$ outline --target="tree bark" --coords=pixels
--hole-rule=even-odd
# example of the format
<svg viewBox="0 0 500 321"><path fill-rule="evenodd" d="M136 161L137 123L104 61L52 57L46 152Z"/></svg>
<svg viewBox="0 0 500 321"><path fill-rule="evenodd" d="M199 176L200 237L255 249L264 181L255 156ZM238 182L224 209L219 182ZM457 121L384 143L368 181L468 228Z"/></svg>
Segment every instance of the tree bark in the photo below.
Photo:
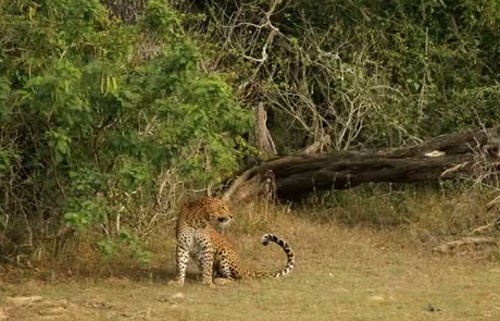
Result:
<svg viewBox="0 0 500 321"><path fill-rule="evenodd" d="M391 182L408 183L456 178L458 174L470 173L479 159L487 161L499 158L500 127L472 132L458 133L439 136L416 146L396 149L372 150L358 152L354 151L341 151L310 155L292 155L275 158L263 162L258 165L239 173L225 194L226 197L240 201L250 198L260 196L269 190L268 186L274 186L274 192L278 198L290 200L298 199L314 191L334 189L345 189L369 182ZM270 177L275 181L270 185Z"/></svg>
<svg viewBox="0 0 500 321"><path fill-rule="evenodd" d="M257 148L261 151L268 155L276 155L277 153L275 145L271 135L267 127L267 114L263 103L261 101L254 110L255 120L256 118L255 131L255 135Z"/></svg>

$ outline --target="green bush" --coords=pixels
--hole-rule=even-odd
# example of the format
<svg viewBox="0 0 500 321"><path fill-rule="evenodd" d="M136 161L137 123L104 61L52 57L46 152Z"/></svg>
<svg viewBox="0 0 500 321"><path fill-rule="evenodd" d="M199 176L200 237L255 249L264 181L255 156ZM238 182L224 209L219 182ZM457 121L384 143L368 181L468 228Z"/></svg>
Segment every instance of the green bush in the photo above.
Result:
<svg viewBox="0 0 500 321"><path fill-rule="evenodd" d="M56 233L63 223L81 231L93 224L103 224L107 238L119 232L112 222L126 205L130 216L139 205L154 203L158 176L167 169L175 168L195 186L204 186L229 174L238 163L235 139L249 129L249 116L232 97L231 89L218 75L201 72L197 67L199 56L197 46L182 29L182 16L162 1L149 1L139 22L133 25L126 25L115 19L109 19L107 9L98 0L31 1L30 0L2 1L0 8L0 120L0 194L6 196L0 206L1 217L10 217L10 226L2 218L0 231L9 237L14 221L27 219L29 244ZM130 225L138 224L129 218Z"/></svg>

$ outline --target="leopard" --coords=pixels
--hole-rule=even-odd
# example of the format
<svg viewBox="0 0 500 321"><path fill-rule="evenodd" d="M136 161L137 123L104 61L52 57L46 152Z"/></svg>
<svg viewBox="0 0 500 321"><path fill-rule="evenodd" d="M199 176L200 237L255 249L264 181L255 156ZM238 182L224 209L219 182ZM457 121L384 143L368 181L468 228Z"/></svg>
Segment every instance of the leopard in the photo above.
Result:
<svg viewBox="0 0 500 321"><path fill-rule="evenodd" d="M204 197L188 202L181 207L177 220L176 229L177 244L176 249L176 276L172 283L182 286L185 282L186 269L190 257L197 263L202 273L202 285L213 285L214 278L221 278L227 280L237 280L245 278L281 277L291 272L295 264L295 254L287 242L275 234L264 234L261 241L264 246L274 242L281 247L287 256L287 262L284 268L274 271L256 271L244 268L241 262L240 256L227 236L222 233L234 219L227 200L220 197Z"/></svg>

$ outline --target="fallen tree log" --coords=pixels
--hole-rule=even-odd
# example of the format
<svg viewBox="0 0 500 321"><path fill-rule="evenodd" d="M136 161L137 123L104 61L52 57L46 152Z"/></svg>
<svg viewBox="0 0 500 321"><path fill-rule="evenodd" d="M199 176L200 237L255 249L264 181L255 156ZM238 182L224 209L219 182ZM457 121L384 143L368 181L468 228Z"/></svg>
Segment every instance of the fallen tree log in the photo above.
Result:
<svg viewBox="0 0 500 321"><path fill-rule="evenodd" d="M312 155L292 155L273 158L243 171L233 178L231 183L224 196L238 201L272 192L279 198L291 200L300 198L314 191L334 189L345 189L369 182L391 182L408 183L455 178L458 174L470 172L479 159L489 161L499 158L500 127L486 129L473 132L457 133L439 136L416 146L396 149L358 151L341 151Z"/></svg>

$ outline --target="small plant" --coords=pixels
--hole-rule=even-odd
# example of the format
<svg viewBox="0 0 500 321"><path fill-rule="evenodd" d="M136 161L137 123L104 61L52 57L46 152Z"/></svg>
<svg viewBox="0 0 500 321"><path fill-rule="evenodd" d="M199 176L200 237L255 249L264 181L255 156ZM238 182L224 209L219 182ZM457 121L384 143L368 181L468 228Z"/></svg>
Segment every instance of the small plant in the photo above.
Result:
<svg viewBox="0 0 500 321"><path fill-rule="evenodd" d="M130 257L136 262L140 263L142 265L146 265L151 262L152 254L150 251L146 250L144 246L140 240L135 236L131 233L122 229L115 239L104 238L97 242L97 244L103 258L107 260L110 260L120 253L129 253Z"/></svg>

